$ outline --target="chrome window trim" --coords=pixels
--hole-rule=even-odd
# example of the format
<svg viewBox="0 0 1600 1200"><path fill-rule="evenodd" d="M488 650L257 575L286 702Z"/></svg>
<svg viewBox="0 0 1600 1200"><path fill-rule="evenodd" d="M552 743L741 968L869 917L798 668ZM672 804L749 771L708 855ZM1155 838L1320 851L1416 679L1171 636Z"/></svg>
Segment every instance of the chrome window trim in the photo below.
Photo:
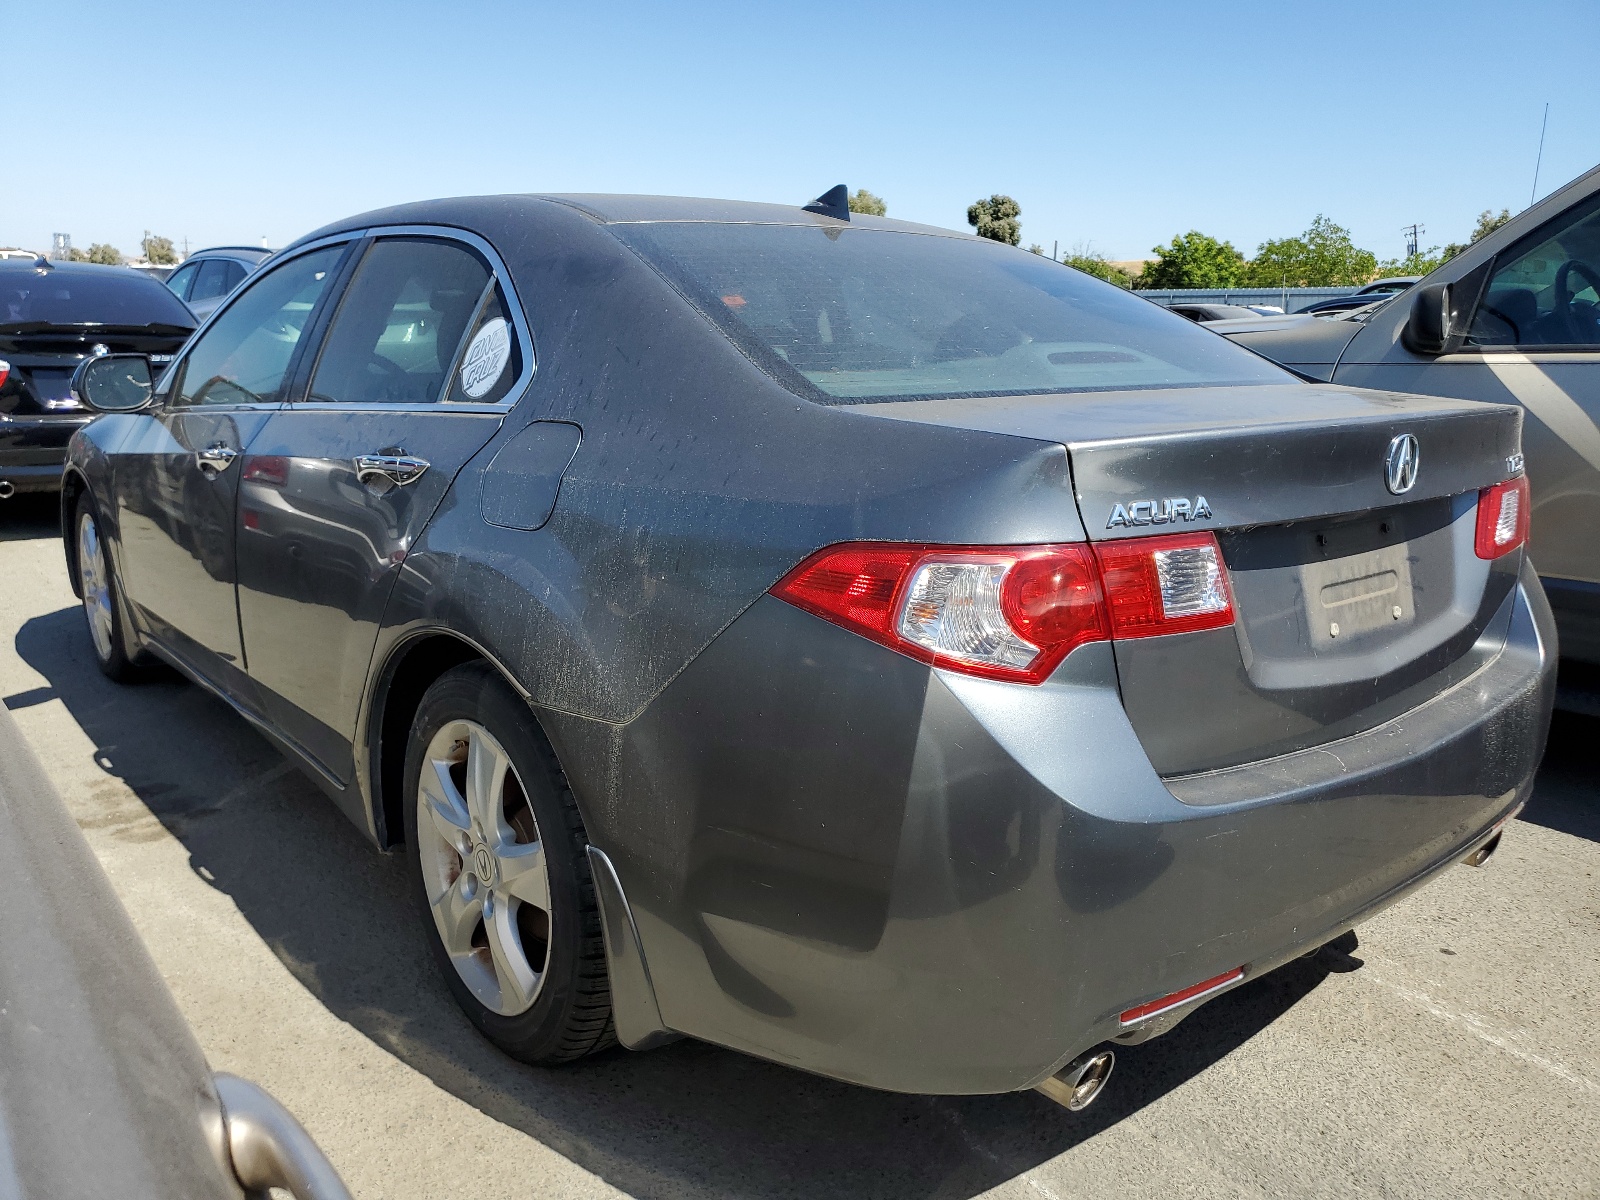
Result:
<svg viewBox="0 0 1600 1200"><path fill-rule="evenodd" d="M537 372L537 360L528 320L510 272L494 247L484 238L459 226L408 225L374 226L320 240L304 248L308 249L333 241L350 239L427 238L457 242L475 250L489 266L493 283L500 287L522 359L522 370L507 391L505 400L492 404L451 403L441 400L425 404L356 404L334 401L289 401L286 406L293 411L383 412L450 412L468 414L503 414L513 408L532 382ZM455 370L455 363L443 384L447 395Z"/></svg>

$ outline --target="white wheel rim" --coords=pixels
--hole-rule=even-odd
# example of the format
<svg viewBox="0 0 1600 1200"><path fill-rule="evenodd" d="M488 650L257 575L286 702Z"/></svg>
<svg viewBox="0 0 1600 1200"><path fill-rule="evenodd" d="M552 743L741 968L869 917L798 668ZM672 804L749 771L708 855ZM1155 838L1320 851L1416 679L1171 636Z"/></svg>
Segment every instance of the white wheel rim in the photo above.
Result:
<svg viewBox="0 0 1600 1200"><path fill-rule="evenodd" d="M80 515L78 534L78 562L84 610L96 654L102 662L109 661L112 653L113 614L104 548L93 516L86 512Z"/></svg>
<svg viewBox="0 0 1600 1200"><path fill-rule="evenodd" d="M422 873L437 932L458 975L481 1004L502 1016L516 1016L534 1004L543 982L551 922L548 873L543 844L524 788L504 749L481 724L458 719L440 729L427 748L418 783L417 824Z"/></svg>

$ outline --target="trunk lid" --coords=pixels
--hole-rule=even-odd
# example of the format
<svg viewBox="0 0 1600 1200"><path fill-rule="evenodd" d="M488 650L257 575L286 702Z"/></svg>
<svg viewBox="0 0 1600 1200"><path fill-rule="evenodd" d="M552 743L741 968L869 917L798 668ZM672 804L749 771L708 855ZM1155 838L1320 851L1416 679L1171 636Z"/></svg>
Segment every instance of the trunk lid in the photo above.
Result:
<svg viewBox="0 0 1600 1200"><path fill-rule="evenodd" d="M70 380L78 364L95 353L138 353L150 357L153 370L159 372L182 346L190 332L176 326L130 326L33 322L0 325L0 360L8 364L7 381L0 385L0 414L25 416L83 412L81 406L70 397Z"/></svg>
<svg viewBox="0 0 1600 1200"><path fill-rule="evenodd" d="M1079 510L1089 537L1096 541L1204 530L1217 532L1233 590L1236 622L1229 628L1116 642L1116 656L1125 709L1158 771L1170 777L1232 766L1348 736L1415 706L1475 670L1503 640L1520 552L1489 563L1476 557L1473 540L1477 493L1520 469L1521 411L1515 407L1315 385L1289 385L929 401L863 406L882 415L1058 442L1067 448ZM1398 496L1387 485L1386 459L1393 441L1413 436L1419 451L1414 485Z"/></svg>

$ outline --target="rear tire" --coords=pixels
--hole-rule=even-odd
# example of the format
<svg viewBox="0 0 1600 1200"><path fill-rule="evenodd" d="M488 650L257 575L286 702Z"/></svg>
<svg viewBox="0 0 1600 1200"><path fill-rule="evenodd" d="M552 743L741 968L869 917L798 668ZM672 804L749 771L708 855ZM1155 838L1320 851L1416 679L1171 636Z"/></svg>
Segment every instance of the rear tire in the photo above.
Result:
<svg viewBox="0 0 1600 1200"><path fill-rule="evenodd" d="M111 566L98 513L90 494L86 490L78 499L74 528L79 584L91 644L99 669L109 678L120 683L136 682L143 675L137 656L129 651L130 640L123 616L120 589Z"/></svg>
<svg viewBox="0 0 1600 1200"><path fill-rule="evenodd" d="M526 704L495 670L480 662L456 667L440 677L424 695L409 736L405 772L405 834L414 892L435 958L455 999L479 1031L506 1053L525 1062L547 1065L569 1062L615 1044L601 920L587 855L587 837L572 791Z"/></svg>

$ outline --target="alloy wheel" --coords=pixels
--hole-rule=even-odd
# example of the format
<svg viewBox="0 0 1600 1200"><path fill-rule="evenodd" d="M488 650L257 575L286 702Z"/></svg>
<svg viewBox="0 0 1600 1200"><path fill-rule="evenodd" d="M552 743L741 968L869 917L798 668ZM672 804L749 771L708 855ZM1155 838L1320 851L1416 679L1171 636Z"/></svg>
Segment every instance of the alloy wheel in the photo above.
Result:
<svg viewBox="0 0 1600 1200"><path fill-rule="evenodd" d="M78 530L78 564L84 609L95 650L102 663L109 661L113 652L113 615L108 572L104 548L93 514L84 511L80 514Z"/></svg>
<svg viewBox="0 0 1600 1200"><path fill-rule="evenodd" d="M481 1004L504 1017L519 1015L533 1006L543 982L551 925L549 880L544 848L524 787L505 750L486 728L471 720L448 721L433 737L424 756L417 793L418 848L428 900L441 941L457 973Z"/></svg>

